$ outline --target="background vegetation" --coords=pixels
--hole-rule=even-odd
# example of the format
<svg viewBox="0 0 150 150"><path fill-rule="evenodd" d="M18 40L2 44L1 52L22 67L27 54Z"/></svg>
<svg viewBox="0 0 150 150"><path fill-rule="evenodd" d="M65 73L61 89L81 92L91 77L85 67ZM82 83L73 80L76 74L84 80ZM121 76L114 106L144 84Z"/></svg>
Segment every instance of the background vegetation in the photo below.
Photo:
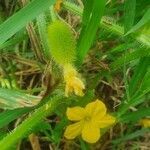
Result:
<svg viewBox="0 0 150 150"><path fill-rule="evenodd" d="M10 149L27 150L32 149L36 150L45 149L84 149L82 150L94 149L109 150L114 149L122 150L126 149L131 150L146 150L150 149L149 137L150 139L149 128L143 128L139 123L140 119L145 118L150 116L149 102L150 82L150 2L147 0L83 0L64 0L59 12L54 11L53 7L56 0L1 0L0 3L0 140L0 150ZM48 46L47 31L48 24L57 18L63 19L70 25L76 36L78 56L76 62L79 71L85 80L86 86L85 97L72 96L68 98L64 97L64 85L61 70L53 60L50 54L50 50ZM66 140L63 136L64 129L68 123L65 113L68 106L74 106L76 105L83 106L96 98L102 99L107 106L110 112L114 112L119 122L110 130L106 132L96 144L90 145L79 139L71 141Z"/></svg>

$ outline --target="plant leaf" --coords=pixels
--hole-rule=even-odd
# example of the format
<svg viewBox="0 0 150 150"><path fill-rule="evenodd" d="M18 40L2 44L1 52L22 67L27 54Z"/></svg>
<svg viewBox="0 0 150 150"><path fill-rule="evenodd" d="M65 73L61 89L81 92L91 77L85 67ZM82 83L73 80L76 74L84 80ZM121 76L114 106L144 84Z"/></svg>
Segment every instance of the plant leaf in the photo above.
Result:
<svg viewBox="0 0 150 150"><path fill-rule="evenodd" d="M139 90L139 86L140 84L143 80L143 78L146 73L148 69L148 66L150 66L149 59L150 59L149 57L145 57L141 59L139 63L136 67L134 74L131 79L129 85L129 92L130 96L134 96L133 95L137 90L138 88Z"/></svg>
<svg viewBox="0 0 150 150"><path fill-rule="evenodd" d="M91 14L91 18L89 19L83 19L87 22L88 20L88 23L85 27L84 25L83 31L84 29L83 33L81 30L81 32L78 44L78 62L76 63L80 64L82 63L85 56L89 50L92 44L95 37L96 32L99 26L99 23L103 15L104 10L105 6L105 0L101 0L101 1L94 0L93 3L93 8ZM90 15L88 15L86 16L90 17Z"/></svg>
<svg viewBox="0 0 150 150"><path fill-rule="evenodd" d="M50 7L50 5L54 4L55 0L34 0L19 11L9 18L3 23L0 26L0 45L2 44L8 39L21 29L24 27L31 21L41 13Z"/></svg>
<svg viewBox="0 0 150 150"><path fill-rule="evenodd" d="M20 109L10 110L3 111L5 112L0 113L0 128L4 127L5 126L17 118L26 113L30 111L31 110L33 109L31 108L24 108Z"/></svg>
<svg viewBox="0 0 150 150"><path fill-rule="evenodd" d="M124 56L119 57L119 58L110 64L110 66L112 70L116 70L122 66L123 65L128 63L133 60L138 59L143 57L148 56L150 55L150 50L148 49L142 49L144 48L140 49L134 51L130 53L128 53Z"/></svg>
<svg viewBox="0 0 150 150"><path fill-rule="evenodd" d="M135 11L136 4L136 0L125 0L125 10L124 23L124 27L125 33L131 29L134 23Z"/></svg>
<svg viewBox="0 0 150 150"><path fill-rule="evenodd" d="M119 138L120 139L113 140L112 143L117 144L118 144L125 141L130 140L143 135L146 133L148 133L150 130L148 129L142 128L144 129L139 130L129 134L125 135L124 136Z"/></svg>
<svg viewBox="0 0 150 150"><path fill-rule="evenodd" d="M25 94L21 92L14 90L7 89L1 88L0 89L0 108L5 109L13 109L25 107L30 107L34 106L40 102L41 97L29 95L30 94Z"/></svg>
<svg viewBox="0 0 150 150"><path fill-rule="evenodd" d="M142 118L150 115L150 109L148 108L142 108L134 112L131 112L130 115L128 113L124 115L120 118L120 121L124 123L134 122L138 121Z"/></svg>
<svg viewBox="0 0 150 150"><path fill-rule="evenodd" d="M149 8L144 15L140 21L134 26L133 27L133 28L126 33L125 36L136 31L137 30L150 21L150 8Z"/></svg>

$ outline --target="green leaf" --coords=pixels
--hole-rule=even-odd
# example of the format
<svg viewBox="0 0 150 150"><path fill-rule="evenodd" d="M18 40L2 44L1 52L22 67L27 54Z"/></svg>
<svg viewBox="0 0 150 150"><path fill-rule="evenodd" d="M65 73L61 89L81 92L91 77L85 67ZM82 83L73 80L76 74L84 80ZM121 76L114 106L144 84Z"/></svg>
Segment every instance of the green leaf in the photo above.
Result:
<svg viewBox="0 0 150 150"><path fill-rule="evenodd" d="M86 21L89 20L87 25L83 28L84 31L82 32L81 30L81 32L78 44L78 58L77 63L80 64L84 61L83 60L90 48L93 43L94 37L95 39L96 32L99 26L99 23L103 15L104 10L105 6L105 0L101 0L101 1L94 0L93 3L93 8L91 13L91 17L90 20L86 18ZM88 17L90 17L89 14Z"/></svg>
<svg viewBox="0 0 150 150"><path fill-rule="evenodd" d="M58 144L60 143L62 137L63 131L63 130L67 124L68 120L67 121L66 117L61 118L61 121L57 124L56 125L53 131L52 132L52 136L51 137L53 141L54 142Z"/></svg>
<svg viewBox="0 0 150 150"><path fill-rule="evenodd" d="M80 42L80 40L83 38L82 35L83 37L86 31L86 27L90 20L93 6L93 1L91 0L83 0L84 7L83 11L82 20L82 24L81 28L82 28L80 35L80 37L78 41L78 45Z"/></svg>
<svg viewBox="0 0 150 150"><path fill-rule="evenodd" d="M149 61L150 57L143 57L145 58L141 58L141 60L140 60L138 65L137 65L135 69L134 74L131 79L129 85L129 92L130 96L134 96L132 95L136 93L139 88L139 85L142 83L144 75L145 75L147 71L149 66L150 66L150 62Z"/></svg>
<svg viewBox="0 0 150 150"><path fill-rule="evenodd" d="M140 98L141 96L145 96L149 91L150 93L150 68L148 67L146 68L148 69L147 72L142 76L145 76L141 79L142 80L138 82L138 86L137 86L136 90L133 95L130 96L132 96L131 99L136 99ZM142 100L135 100L137 101L133 100L132 100L133 102L130 102L133 103L134 101L134 105L137 103L137 104Z"/></svg>
<svg viewBox="0 0 150 150"><path fill-rule="evenodd" d="M123 115L128 111L130 107L134 107L140 104L145 101L145 103L148 99L149 101L149 97L146 96L146 93L147 95L150 91L150 87L148 87L148 88L142 91L136 93L136 95L135 95L131 98L127 100L126 99L122 101L124 102L120 105L120 106L117 113L119 119L120 117L121 119L122 115Z"/></svg>
<svg viewBox="0 0 150 150"><path fill-rule="evenodd" d="M140 21L134 26L133 27L133 28L126 33L125 36L136 31L137 30L150 21L150 8L149 8L144 15Z"/></svg>
<svg viewBox="0 0 150 150"><path fill-rule="evenodd" d="M147 134L150 130L148 129L143 128L143 129L136 131L136 132L125 135L122 137L121 137L118 139L112 141L113 144L118 144L122 142L136 138L145 134L146 132Z"/></svg>
<svg viewBox="0 0 150 150"><path fill-rule="evenodd" d="M148 90L150 90L150 64L147 68L148 71L146 72L141 84L140 91L141 92ZM150 57L148 57L149 58L150 60Z"/></svg>
<svg viewBox="0 0 150 150"><path fill-rule="evenodd" d="M53 113L55 109L59 106L60 103L62 103L62 95L59 95L49 98L47 103L37 109L24 121L10 133L0 141L0 148L3 150L7 150L11 149L11 147L15 146L16 143L21 139L27 136L32 133L38 124L46 117Z"/></svg>
<svg viewBox="0 0 150 150"><path fill-rule="evenodd" d="M148 94L150 91L150 78L149 57L144 57L146 58L141 59L138 66L136 68L133 76L129 84L129 88L127 89L129 94L128 100L127 97L126 99L127 95L125 95L123 102L120 106L117 114L119 117L123 115L130 107L134 107L147 100L149 100Z"/></svg>
<svg viewBox="0 0 150 150"><path fill-rule="evenodd" d="M5 112L0 113L0 128L4 127L5 126L17 118L26 113L30 111L31 110L33 109L31 108L24 108L20 109L10 110L3 111Z"/></svg>
<svg viewBox="0 0 150 150"><path fill-rule="evenodd" d="M81 150L90 150L90 144L89 144L82 140L84 139L80 138L79 137L80 142Z"/></svg>
<svg viewBox="0 0 150 150"><path fill-rule="evenodd" d="M150 116L150 109L148 108L140 108L142 109L138 109L138 110L134 112L130 112L130 116L129 113L127 113L120 118L120 121L124 123L134 122L138 121L142 118L148 116Z"/></svg>
<svg viewBox="0 0 150 150"><path fill-rule="evenodd" d="M7 89L0 88L0 108L5 109L13 109L25 107L30 107L34 106L40 102L41 97L29 95L30 94L25 94L19 91Z"/></svg>
<svg viewBox="0 0 150 150"><path fill-rule="evenodd" d="M24 27L31 21L41 13L45 11L47 9L53 4L54 4L55 0L33 0L32 2L27 5L19 11L9 18L3 23L0 26L0 45L2 44L17 32Z"/></svg>
<svg viewBox="0 0 150 150"><path fill-rule="evenodd" d="M145 49L141 48L143 49L139 49L132 52L128 53L127 54L120 57L110 64L110 66L112 70L116 70L122 66L122 65L127 64L131 61L137 59L147 56L149 56L150 54L150 50L149 49Z"/></svg>
<svg viewBox="0 0 150 150"><path fill-rule="evenodd" d="M121 26L117 24L116 25L116 20L115 20L111 17L103 16L100 23L101 28L103 28L108 31L108 32L113 33L122 37L124 34L124 28ZM82 16L82 12L83 12L82 8L78 7L74 4L67 1L66 1L63 3L63 7L68 10L74 14L81 16ZM141 35L132 36L133 40L134 39L144 46L149 47L150 47L149 37L148 35L140 34Z"/></svg>
<svg viewBox="0 0 150 150"><path fill-rule="evenodd" d="M131 29L134 23L135 12L136 4L136 0L125 0L125 10L124 23L124 27L125 33Z"/></svg>
<svg viewBox="0 0 150 150"><path fill-rule="evenodd" d="M83 0L84 7L83 14L82 23L85 27L86 26L90 19L90 17L92 10L93 4L93 0Z"/></svg>
<svg viewBox="0 0 150 150"><path fill-rule="evenodd" d="M15 36L1 45L0 46L0 52L1 50L2 49L7 48L11 46L13 46L20 43L21 42L26 39L27 39L27 35L24 33L24 29L22 30L21 30L18 32L17 32ZM12 47L11 51L15 50L13 48Z"/></svg>

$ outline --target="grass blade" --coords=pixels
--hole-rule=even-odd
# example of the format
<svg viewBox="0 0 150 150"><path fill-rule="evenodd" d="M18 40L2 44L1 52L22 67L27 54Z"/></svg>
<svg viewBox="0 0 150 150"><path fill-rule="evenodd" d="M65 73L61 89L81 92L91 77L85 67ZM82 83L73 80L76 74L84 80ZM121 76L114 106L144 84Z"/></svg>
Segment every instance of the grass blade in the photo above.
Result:
<svg viewBox="0 0 150 150"><path fill-rule="evenodd" d="M103 0L99 1L95 0L93 3L92 15L89 22L86 26L85 28L87 29L82 29L85 31L80 33L84 33L82 34L84 35L80 34L81 38L79 41L78 46L78 63L81 64L84 58L91 46L95 36L97 30L99 26L99 23L103 14L105 6L105 0Z"/></svg>
<svg viewBox="0 0 150 150"><path fill-rule="evenodd" d="M147 129L143 128L143 129L136 131L136 132L125 135L124 136L119 138L120 139L113 140L112 143L117 144L121 143L122 142L136 138L143 135L148 132L150 131L149 129Z"/></svg>
<svg viewBox="0 0 150 150"><path fill-rule="evenodd" d="M133 60L138 59L143 57L148 56L150 55L150 53L149 49L145 49L141 48L143 49L136 50L130 53L127 53L126 56L122 56L110 64L110 66L112 70L116 70L123 65L128 63Z"/></svg>
<svg viewBox="0 0 150 150"><path fill-rule="evenodd" d="M22 108L22 109L8 110L1 113L0 114L0 128L2 128L7 125L14 120L24 114L27 113L31 110L33 109L31 108Z"/></svg>
<svg viewBox="0 0 150 150"><path fill-rule="evenodd" d="M145 58L145 57L141 59L138 65L135 70L134 75L133 75L131 80L129 84L129 93L131 97L137 90L139 86L140 82L142 82L142 80L147 71L149 64L150 66L149 60L150 58L149 57Z"/></svg>
<svg viewBox="0 0 150 150"><path fill-rule="evenodd" d="M136 31L137 30L150 21L150 7L146 12L142 18L132 29L128 31L125 35L127 35Z"/></svg>
<svg viewBox="0 0 150 150"><path fill-rule="evenodd" d="M115 23L115 21L110 21L115 19L112 19L114 18L103 16L105 17L102 17L100 24L100 26L106 30L111 33L113 33L117 35L122 37L124 34L124 28L121 26ZM68 10L74 14L81 16L82 16L83 10L79 7L78 7L74 4L66 1L66 2L63 3L63 7ZM148 47L149 49L150 47L149 36L142 33L139 36L139 34L135 36L132 36L133 39L137 39L135 40L137 41L144 46Z"/></svg>
<svg viewBox="0 0 150 150"><path fill-rule="evenodd" d="M27 25L27 23L28 23L36 17L41 13L47 9L48 9L50 5L54 4L55 0L35 0L33 1L19 11L9 18L3 23L0 26L0 45L2 44L8 39L21 29Z"/></svg>
<svg viewBox="0 0 150 150"><path fill-rule="evenodd" d="M134 122L138 121L142 118L150 115L150 109L148 108L142 108L134 112L130 113L130 116L128 113L124 115L120 118L120 121L124 123Z"/></svg>
<svg viewBox="0 0 150 150"><path fill-rule="evenodd" d="M125 33L131 29L134 23L135 12L136 4L136 0L125 0L125 10L124 23L124 27Z"/></svg>
<svg viewBox="0 0 150 150"><path fill-rule="evenodd" d="M15 90L6 89L0 88L0 108L5 109L12 109L26 107L31 107L39 103L39 102L41 98L39 97L26 94L23 93Z"/></svg>

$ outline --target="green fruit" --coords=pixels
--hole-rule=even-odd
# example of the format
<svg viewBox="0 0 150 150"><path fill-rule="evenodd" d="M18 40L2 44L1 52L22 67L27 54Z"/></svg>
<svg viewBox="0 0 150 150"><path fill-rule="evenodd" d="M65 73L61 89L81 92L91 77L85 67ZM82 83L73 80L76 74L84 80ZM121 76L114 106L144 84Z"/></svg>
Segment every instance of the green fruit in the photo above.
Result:
<svg viewBox="0 0 150 150"><path fill-rule="evenodd" d="M65 65L71 63L75 60L76 56L76 41L72 31L71 32L71 28L65 23L57 20L58 21L55 21L48 26L48 38L50 50L50 52L52 56L57 63L61 65Z"/></svg>

